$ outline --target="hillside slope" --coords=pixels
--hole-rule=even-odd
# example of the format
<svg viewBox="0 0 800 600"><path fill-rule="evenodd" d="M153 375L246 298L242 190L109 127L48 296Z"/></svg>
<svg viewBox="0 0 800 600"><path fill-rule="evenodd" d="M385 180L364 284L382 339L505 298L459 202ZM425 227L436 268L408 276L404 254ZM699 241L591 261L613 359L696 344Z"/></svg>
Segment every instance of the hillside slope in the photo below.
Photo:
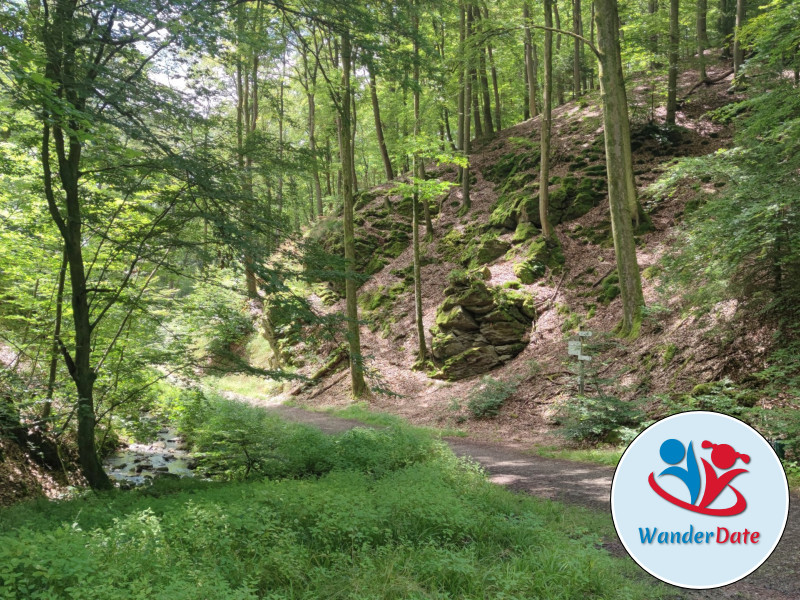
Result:
<svg viewBox="0 0 800 600"><path fill-rule="evenodd" d="M553 416L558 403L578 393L574 364L567 353L566 341L580 329L594 332L587 349L593 356L587 390L629 400L689 392L698 384L736 376L757 360L759 339L740 337L727 326L735 307L723 304L704 316L681 312L678 300L659 293L659 259L670 247L681 244L679 226L685 206L699 189L683 188L673 196L656 202L644 192L675 157L709 154L729 143L733 131L708 119L706 112L733 101L725 83L697 89L683 103L675 130L636 119L649 105L648 87L633 89L633 150L637 186L653 227L637 236L637 249L648 310L639 339L624 343L610 335L622 312L614 279L615 263L605 194L601 115L596 94L554 109L551 193L555 198L555 230L563 252L563 267L550 263L544 276L530 284L520 265L530 257L526 250L537 230L521 231L512 209L533 195L538 184L538 118L523 122L476 146L470 160L475 176L470 213L460 217L461 191L455 186L434 208L434 238L422 245L423 312L428 345L451 271L486 265L490 289L512 288L531 297L538 310L529 342L518 356L489 372L492 378L522 382L494 420L468 418L463 401L480 380L477 376L453 382L430 378L430 373L412 370L416 346L410 277L411 249L403 230L411 221L402 217L403 199L387 184L360 196L358 218L365 257L359 265L374 273L361 288L362 343L372 381L396 395L374 395L370 406L403 415L415 423L462 426L482 437L529 444L552 443ZM317 407L349 405L349 379L335 373L296 399L299 404ZM455 169L440 168L430 172L446 182L455 180ZM696 72L683 73L681 84L685 94L697 79ZM486 239L500 244L481 252ZM324 310L342 311L342 300ZM728 67L720 63L710 73L724 72ZM311 297L316 306L324 306L321 297ZM714 193L712 183L703 192Z"/></svg>

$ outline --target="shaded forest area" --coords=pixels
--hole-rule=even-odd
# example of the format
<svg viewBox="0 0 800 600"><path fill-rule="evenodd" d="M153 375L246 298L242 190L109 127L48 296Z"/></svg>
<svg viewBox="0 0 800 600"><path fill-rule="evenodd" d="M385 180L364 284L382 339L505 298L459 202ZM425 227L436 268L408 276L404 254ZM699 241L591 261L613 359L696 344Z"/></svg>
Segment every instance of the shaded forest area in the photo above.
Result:
<svg viewBox="0 0 800 600"><path fill-rule="evenodd" d="M631 566L595 547L609 527L592 514L509 495L488 484L435 439L446 433L497 442L538 454L613 464L633 437L654 420L692 408L732 414L756 427L775 446L794 487L800 478L800 4L792 0L505 0L498 2L8 1L0 8L0 505L34 497L68 499L110 489L70 523L84 534L57 533L58 541L47 553L47 533L74 513L72 502L20 505L0 530L13 555L27 558L0 574L18 593L9 597L65 597L85 577L82 597L108 598L123 588L132 597L194 597L197 571L180 567L174 579L152 575L147 596L129 569L161 547L163 566L204 556L202 548L227 544L239 558L202 576L208 598L324 597L346 588L353 597L482 597L483 593L613 597L621 585L631 598L663 593L634 577L623 584ZM259 406L287 402L388 427L378 432L358 429L336 439L265 416ZM109 462L119 449L156 440L179 446L196 477L180 479L118 460ZM533 550L504 557L499 549L550 539L546 557ZM405 506L401 486L417 489L431 504ZM60 555L81 556L74 565L35 570ZM546 565L577 556L557 582ZM512 516L528 526L504 534L499 523ZM543 574L526 588L517 575L532 569ZM568 342L581 340L586 361L568 353ZM250 505L268 506L267 516L247 520ZM27 522L36 534L28 542L14 528ZM490 524L478 525L473 511L485 506ZM245 523L241 531L225 532L210 525ZM462 549L457 539L479 539L484 546ZM269 530L269 552L252 537ZM184 541L186 526L207 538ZM100 547L117 547L116 558L102 557ZM502 555L479 569L480 555Z"/></svg>

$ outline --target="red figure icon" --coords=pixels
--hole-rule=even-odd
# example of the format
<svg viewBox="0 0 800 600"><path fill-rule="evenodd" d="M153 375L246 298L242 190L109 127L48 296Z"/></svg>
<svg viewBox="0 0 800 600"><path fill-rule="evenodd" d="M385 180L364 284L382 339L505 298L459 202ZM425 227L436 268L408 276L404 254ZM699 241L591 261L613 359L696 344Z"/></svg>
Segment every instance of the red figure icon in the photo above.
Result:
<svg viewBox="0 0 800 600"><path fill-rule="evenodd" d="M736 469L726 472L719 476L714 469L705 459L701 459L705 472L705 491L699 506L703 508L707 507L716 499L735 477L748 471L744 469ZM702 442L702 448L706 449L713 448L711 458L713 465L722 470L729 469L740 459L747 465L750 461L750 457L745 454L738 453L729 444L714 444L707 440ZM737 502L733 509L742 508L738 511L731 514L737 514L745 509L746 503L740 492L731 486L731 490L737 495Z"/></svg>

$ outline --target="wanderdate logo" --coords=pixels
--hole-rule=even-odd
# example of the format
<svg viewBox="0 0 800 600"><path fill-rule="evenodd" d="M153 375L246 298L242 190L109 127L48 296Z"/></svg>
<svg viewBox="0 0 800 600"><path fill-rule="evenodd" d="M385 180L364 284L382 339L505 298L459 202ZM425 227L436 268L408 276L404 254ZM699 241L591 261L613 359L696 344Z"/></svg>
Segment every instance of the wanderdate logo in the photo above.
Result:
<svg viewBox="0 0 800 600"><path fill-rule="evenodd" d="M779 460L766 440L748 425L729 416L703 411L694 411L674 415L656 423L640 434L623 454L614 476L611 495L612 514L617 532L626 550L643 569L665 582L685 588L706 589L728 585L750 574L767 559L779 542L788 516L789 497L787 481Z"/></svg>

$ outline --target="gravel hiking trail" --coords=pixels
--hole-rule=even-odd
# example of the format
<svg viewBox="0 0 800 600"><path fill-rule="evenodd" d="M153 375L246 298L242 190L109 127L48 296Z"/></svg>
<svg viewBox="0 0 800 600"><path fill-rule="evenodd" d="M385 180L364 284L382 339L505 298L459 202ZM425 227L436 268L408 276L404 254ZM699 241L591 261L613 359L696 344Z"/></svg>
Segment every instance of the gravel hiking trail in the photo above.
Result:
<svg viewBox="0 0 800 600"><path fill-rule="evenodd" d="M486 469L491 481L515 491L602 511L609 511L610 491L614 468L535 456L498 444L472 441L468 438L445 438L444 440L458 456L470 457ZM788 522L782 539L769 559L758 569L743 580L731 585L712 590L686 590L675 587L671 598L693 600L800 600L800 517L797 509L800 497L792 493ZM316 427L328 434L340 433L357 426L369 426L355 420L338 418L324 413L313 412L290 406L274 405L263 408L286 420ZM626 552L617 537L604 543L604 548L613 555L624 556ZM651 577L643 572L644 577Z"/></svg>

